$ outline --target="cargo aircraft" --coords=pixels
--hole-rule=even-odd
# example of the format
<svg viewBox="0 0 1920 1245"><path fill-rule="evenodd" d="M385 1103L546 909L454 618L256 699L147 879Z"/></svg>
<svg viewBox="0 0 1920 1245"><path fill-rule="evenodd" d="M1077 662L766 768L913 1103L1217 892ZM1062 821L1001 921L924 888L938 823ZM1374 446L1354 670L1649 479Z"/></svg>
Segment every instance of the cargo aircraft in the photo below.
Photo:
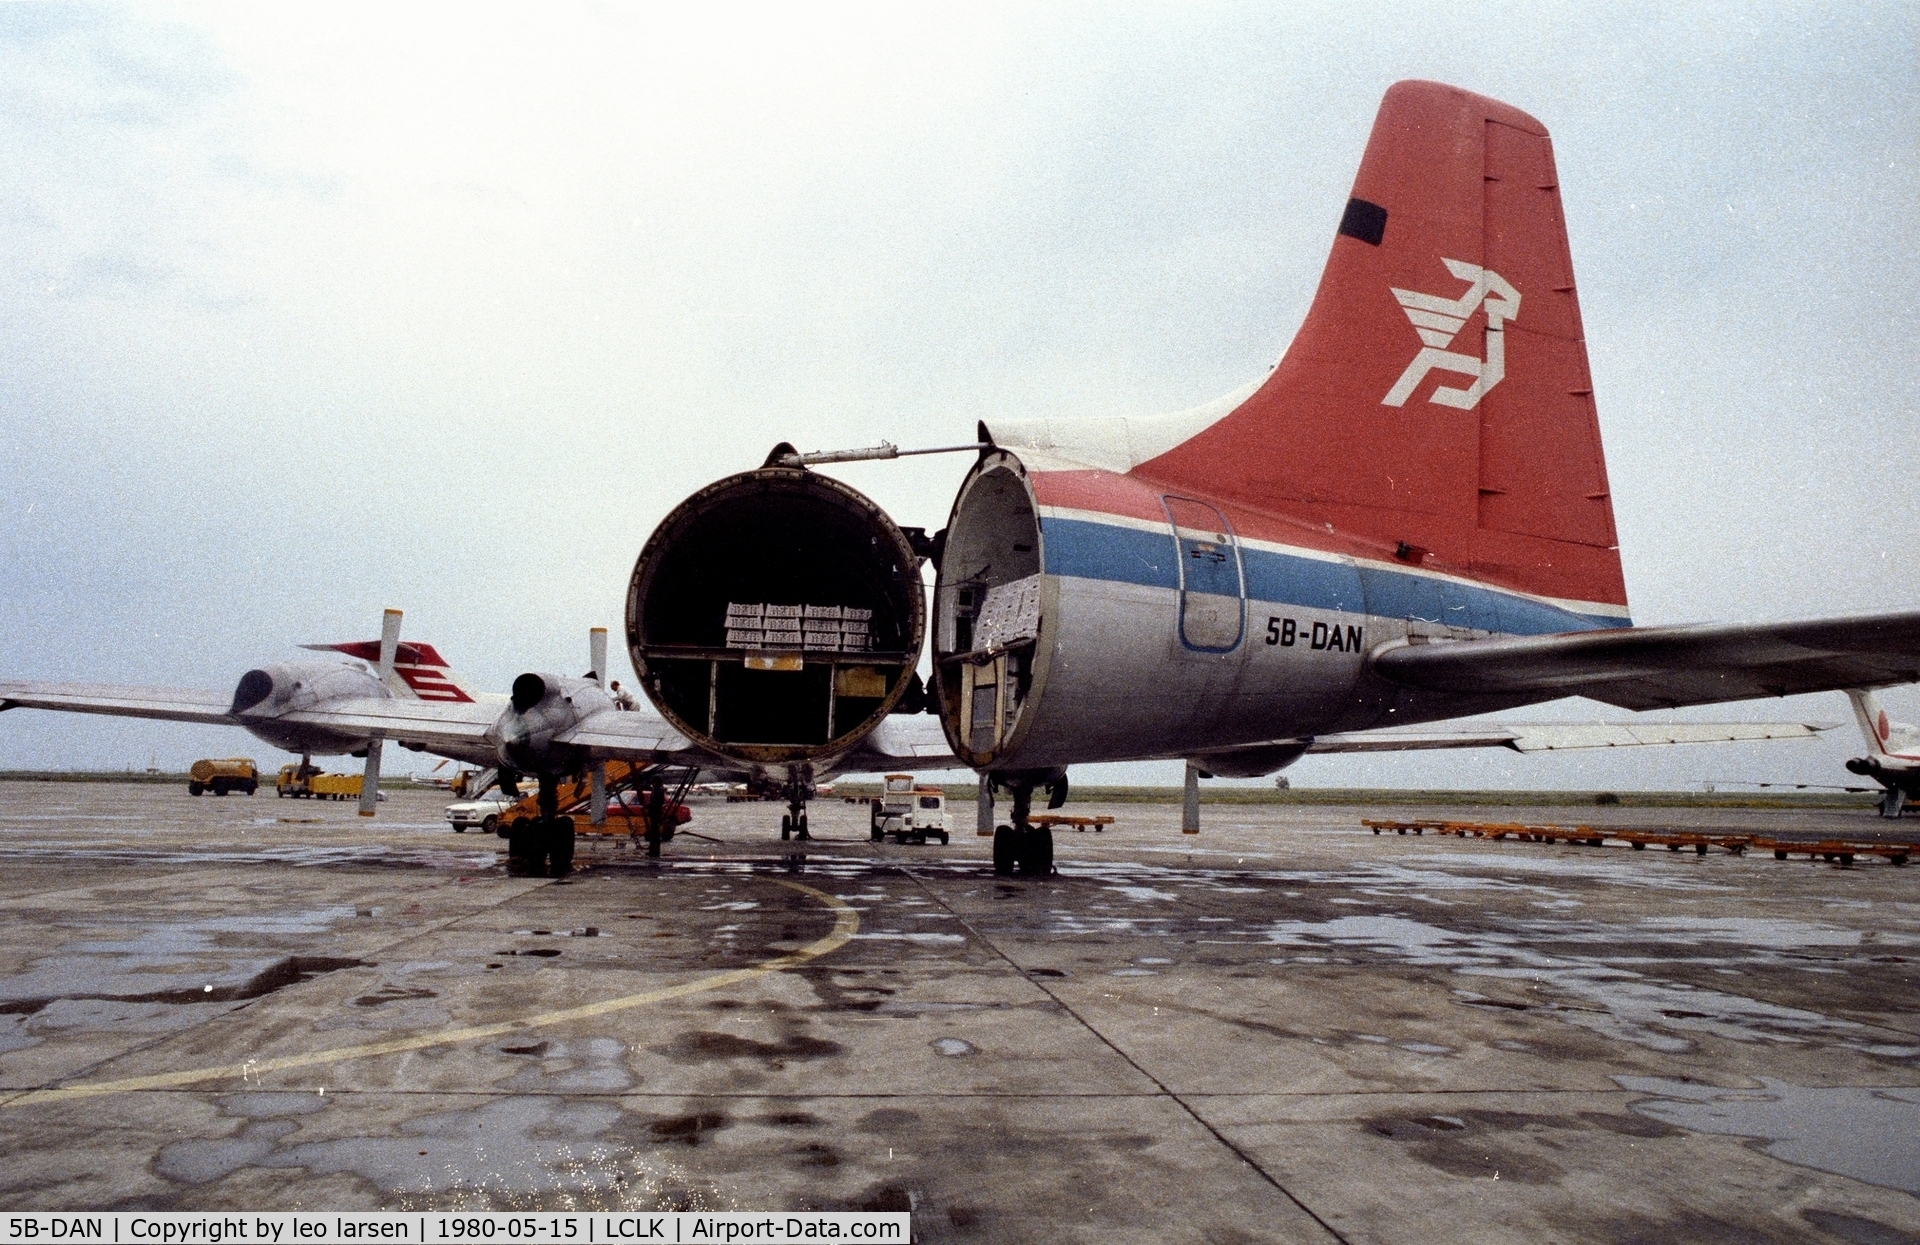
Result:
<svg viewBox="0 0 1920 1245"><path fill-rule="evenodd" d="M1171 416L981 422L946 528L930 538L811 465L899 454L895 449L802 455L783 442L760 467L707 485L670 512L643 546L628 586L625 631L634 669L659 715L617 712L603 692L604 638L589 679L523 673L502 707L464 691L425 646L401 646L393 612L381 640L343 648L375 666L291 664L247 672L232 696L0 682L0 705L237 724L289 750L366 753L369 814L383 740L540 777L546 814L521 851L571 859L572 825L552 815L555 784L612 757L782 775L790 804L782 832L806 834L806 796L824 771L967 765L982 775L982 814L999 872L1051 872L1051 833L1028 820L1033 792L1063 801L1071 764L1182 758L1190 776L1271 774L1309 753L1496 746L1525 750L1811 735L1805 724L1508 724L1449 720L1578 694L1634 710L1920 681L1920 612L1765 625L1631 626L1550 142L1542 126L1516 109L1448 86L1408 81L1387 92L1308 318L1270 375L1214 402ZM931 681L916 673L930 630L922 566L934 564ZM1010 822L992 827L994 790L1010 793Z"/></svg>
<svg viewBox="0 0 1920 1245"><path fill-rule="evenodd" d="M802 455L781 444L761 467L705 487L668 515L643 548L628 589L627 640L644 689L672 726L717 753L795 765L840 746L866 715L903 693L920 650L921 585L905 549L914 544L934 562L931 694L954 756L1012 795L1012 819L993 830L996 869L1047 872L1051 835L1027 822L1034 790L1060 795L1071 764L1180 757L1194 774L1268 775L1309 752L1551 742L1555 733L1447 721L1577 695L1638 711L1920 680L1920 611L1781 623L1634 627L1629 614L1557 174L1547 130L1518 109L1453 87L1415 80L1386 92L1312 306L1290 348L1268 375L1209 404L1166 416L982 421L945 529L930 539L909 536L855 490L809 471L810 464L897 455L893 449ZM817 599L857 606L875 619L860 678L802 651L772 655L728 627L735 603Z"/></svg>

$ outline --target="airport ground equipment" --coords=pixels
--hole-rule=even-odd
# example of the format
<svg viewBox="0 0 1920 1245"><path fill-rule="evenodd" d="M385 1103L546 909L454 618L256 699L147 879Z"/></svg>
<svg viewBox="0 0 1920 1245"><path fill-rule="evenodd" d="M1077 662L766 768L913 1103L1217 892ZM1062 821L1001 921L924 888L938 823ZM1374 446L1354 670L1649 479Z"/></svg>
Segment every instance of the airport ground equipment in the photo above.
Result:
<svg viewBox="0 0 1920 1245"><path fill-rule="evenodd" d="M1053 828L1070 828L1080 833L1090 829L1100 834L1106 826L1114 824L1116 820L1112 815L1076 815L1052 813L1032 814L1029 819L1031 825Z"/></svg>
<svg viewBox="0 0 1920 1245"><path fill-rule="evenodd" d="M880 842L891 834L899 844L923 844L930 838L936 838L943 846L950 841L951 825L943 788L917 785L912 775L890 774L885 776L882 795L870 801L870 832L872 842Z"/></svg>
<svg viewBox="0 0 1920 1245"><path fill-rule="evenodd" d="M1677 831L1645 831L1576 825L1460 821L1447 819L1363 819L1361 823L1378 836L1389 829L1397 834L1419 836L1430 830L1442 835L1491 840L1604 847L1609 841L1625 844L1636 852L1659 846L1675 854L1687 849L1702 857L1716 846L1732 856L1744 856L1749 852L1771 852L1776 860L1784 861L1798 855L1849 866L1859 857L1878 856L1899 868L1907 865L1915 850L1913 843L1867 843L1843 840L1795 841L1756 835Z"/></svg>
<svg viewBox="0 0 1920 1245"><path fill-rule="evenodd" d="M601 820L578 816L596 802L595 783L586 777L558 780L500 812L495 832L508 840L508 873L562 877L571 869L577 834L620 835L646 840L649 856L659 856L661 845L672 839L675 829L691 818L685 799L699 771L694 769L611 760L604 763L604 810Z"/></svg>
<svg viewBox="0 0 1920 1245"><path fill-rule="evenodd" d="M224 796L237 791L251 796L258 788L258 770L252 758L197 759L189 769L188 792L195 797L207 792L217 796Z"/></svg>
<svg viewBox="0 0 1920 1245"><path fill-rule="evenodd" d="M336 800L358 799L363 791L363 775L328 774L305 762L285 764L280 770L276 782L276 794L281 798L306 798Z"/></svg>

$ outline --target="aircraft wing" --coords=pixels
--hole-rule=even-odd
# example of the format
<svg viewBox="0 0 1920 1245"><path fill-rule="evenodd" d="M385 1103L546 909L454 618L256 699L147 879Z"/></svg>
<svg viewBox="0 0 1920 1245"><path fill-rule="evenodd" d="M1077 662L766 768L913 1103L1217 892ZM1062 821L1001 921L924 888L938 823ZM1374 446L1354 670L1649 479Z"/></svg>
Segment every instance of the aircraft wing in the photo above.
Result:
<svg viewBox="0 0 1920 1245"><path fill-rule="evenodd" d="M394 698L362 698L329 703L325 707L288 712L269 719L273 724L289 723L312 726L347 736L380 737L424 746L429 751L440 751L444 746L469 750L484 743L487 732L499 715L498 706L475 702L434 702Z"/></svg>
<svg viewBox="0 0 1920 1245"><path fill-rule="evenodd" d="M1391 728L1317 736L1307 745L1307 753L1350 753L1481 747L1503 747L1522 752L1691 743L1736 742L1813 738L1831 726L1797 723L1467 723L1440 723L1404 728Z"/></svg>
<svg viewBox="0 0 1920 1245"><path fill-rule="evenodd" d="M662 718L650 712L613 710L595 713L556 737L556 742L584 747L595 759L656 760L709 768L717 761L711 753L693 747L689 741Z"/></svg>
<svg viewBox="0 0 1920 1245"><path fill-rule="evenodd" d="M886 718L854 748L837 761L834 767L839 772L879 772L904 768L941 769L960 768L963 764L955 757L937 717L926 714L895 714Z"/></svg>
<svg viewBox="0 0 1920 1245"><path fill-rule="evenodd" d="M14 681L0 681L0 711L16 708L34 708L164 720L231 725L240 721L229 713L232 693L219 693L202 690Z"/></svg>
<svg viewBox="0 0 1920 1245"><path fill-rule="evenodd" d="M277 720L322 726L346 734L378 735L422 745L431 752L447 748L470 750L484 744L499 715L498 706L394 699L366 699L303 712L288 713ZM694 746L656 714L634 711L605 710L592 714L554 737L555 742L583 747L594 759L648 760L707 765L715 758Z"/></svg>
<svg viewBox="0 0 1920 1245"><path fill-rule="evenodd" d="M1461 694L1582 696L1633 710L1676 707L1851 688L1920 682L1920 610L1820 620L1766 624L1706 624L1618 629L1527 637L1403 643L1383 648L1369 659L1374 672L1391 681L1420 689Z"/></svg>

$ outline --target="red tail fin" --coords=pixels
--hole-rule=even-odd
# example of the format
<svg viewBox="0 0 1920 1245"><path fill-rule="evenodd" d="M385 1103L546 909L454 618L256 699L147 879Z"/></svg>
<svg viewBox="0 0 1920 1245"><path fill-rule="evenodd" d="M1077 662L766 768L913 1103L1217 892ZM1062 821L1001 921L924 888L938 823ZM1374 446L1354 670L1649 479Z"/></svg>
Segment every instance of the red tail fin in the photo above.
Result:
<svg viewBox="0 0 1920 1245"><path fill-rule="evenodd" d="M387 684L400 697L449 703L473 703L475 699L472 691L430 644L402 640L397 646L392 677ZM380 658L381 640L330 644L308 644L301 647L317 651L335 651L376 665Z"/></svg>
<svg viewBox="0 0 1920 1245"><path fill-rule="evenodd" d="M1385 96L1315 300L1298 336L1266 383L1231 415L1138 469L1136 473L1379 540L1385 546L1429 551L1428 563L1540 595L1625 606L1626 598L1550 139L1538 121L1506 105L1441 84L1404 81Z"/></svg>

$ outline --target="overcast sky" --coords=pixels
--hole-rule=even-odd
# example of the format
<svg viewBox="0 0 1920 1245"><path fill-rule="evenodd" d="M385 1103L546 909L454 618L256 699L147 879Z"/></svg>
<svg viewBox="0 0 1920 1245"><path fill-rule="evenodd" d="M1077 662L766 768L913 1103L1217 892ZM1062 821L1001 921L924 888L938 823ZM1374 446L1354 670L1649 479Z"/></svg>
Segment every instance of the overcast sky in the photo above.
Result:
<svg viewBox="0 0 1920 1245"><path fill-rule="evenodd" d="M383 606L488 688L526 669L585 669L588 626L618 627L631 560L656 522L685 494L791 440L805 448L965 442L981 416L1149 413L1195 405L1261 374L1282 352L1312 296L1382 91L1402 77L1435 78L1503 99L1539 117L1554 134L1633 613L1639 622L1775 619L1915 606L1920 140L1920 10L1910 5L1559 5L1514 4L622 8L0 7L0 677L216 687L299 643L375 637ZM1666 786L1709 777L1845 782L1852 727L1813 746L1657 750L1595 758L1450 755L1307 760L1292 777L1314 785ZM270 749L236 732L18 711L0 718L0 768L119 766ZM966 461L939 457L841 471L904 523L941 527ZM1690 715L1842 721L1838 693ZM1920 718L1920 696L1900 691L1896 716Z"/></svg>

